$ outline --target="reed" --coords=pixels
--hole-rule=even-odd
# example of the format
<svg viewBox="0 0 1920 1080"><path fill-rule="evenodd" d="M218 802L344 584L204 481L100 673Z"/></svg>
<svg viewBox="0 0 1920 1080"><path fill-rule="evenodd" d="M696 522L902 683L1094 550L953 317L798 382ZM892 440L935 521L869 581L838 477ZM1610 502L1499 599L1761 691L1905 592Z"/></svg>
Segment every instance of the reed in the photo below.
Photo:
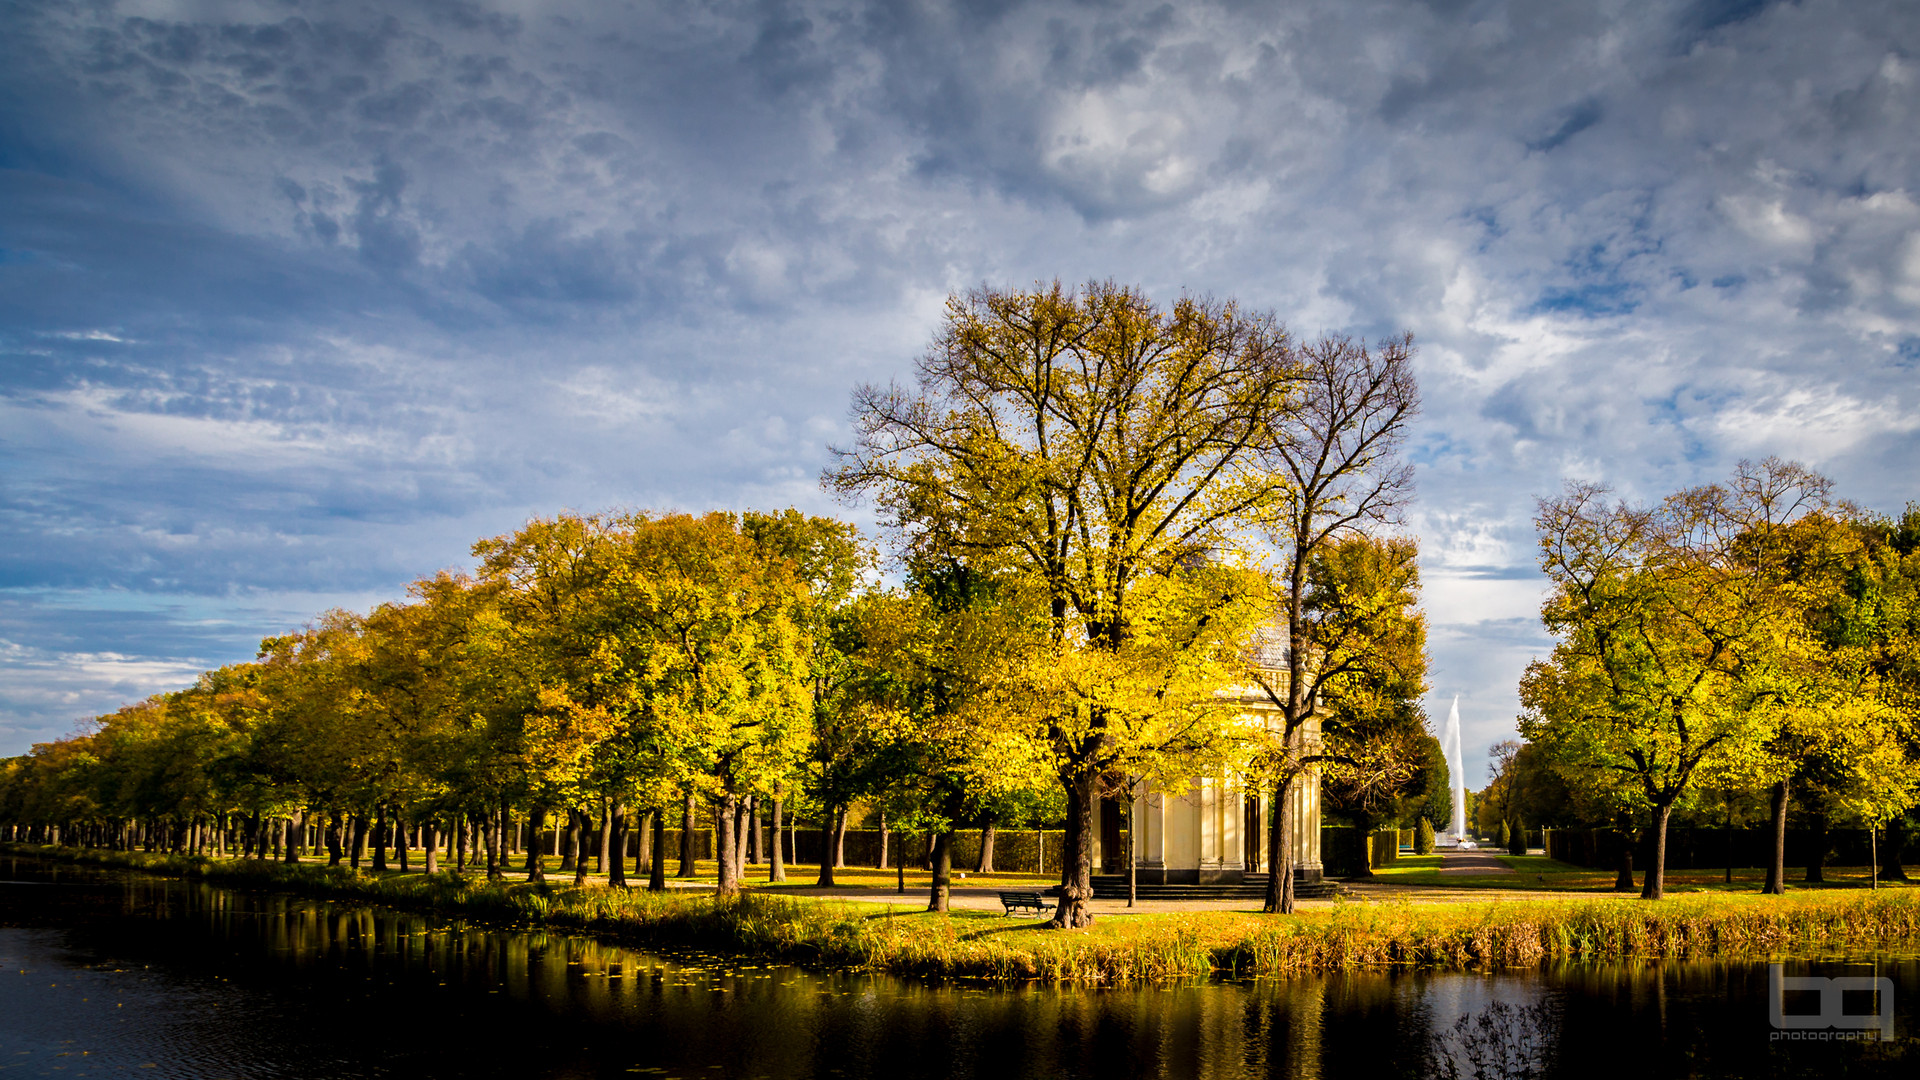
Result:
<svg viewBox="0 0 1920 1080"><path fill-rule="evenodd" d="M1780 896L1709 894L1649 903L1630 900L1564 898L1440 903L1360 902L1281 919L1236 911L1108 917L1086 932L1054 932L977 913L928 914L920 911L747 892L725 899L706 892L667 892L494 883L447 874L367 874L340 867L7 845L11 851L251 887L454 914L512 925L542 925L640 945L737 953L810 965L920 976L1114 985L1221 977L1255 977L1391 966L1462 970L1526 968L1548 963L1641 960L1760 959L1910 948L1920 943L1920 892L1906 890L1810 892Z"/></svg>

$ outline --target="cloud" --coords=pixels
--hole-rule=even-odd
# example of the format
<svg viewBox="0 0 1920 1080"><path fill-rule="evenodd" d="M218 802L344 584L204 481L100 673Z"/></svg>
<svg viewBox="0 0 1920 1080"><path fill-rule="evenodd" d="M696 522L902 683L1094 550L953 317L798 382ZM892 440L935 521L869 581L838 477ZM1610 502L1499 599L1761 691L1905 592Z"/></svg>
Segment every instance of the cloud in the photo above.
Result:
<svg viewBox="0 0 1920 1080"><path fill-rule="evenodd" d="M1532 502L1570 478L1605 480L1642 499L1725 474L1734 459L1782 452L1820 463L1849 495L1888 510L1909 499L1920 332L1920 178L1915 145L1920 17L1900 3L1434 4L1398 0L1294 5L800 2L733 6L445 3L152 5L108 2L35 4L14 12L0 47L0 577L12 588L144 596L158 636L177 607L225 606L253 637L276 628L253 595L397 595L407 578L462 560L468 542L564 506L837 506L813 485L856 382L905 376L955 287L1114 277L1168 298L1190 289L1275 309L1298 332L1417 333L1426 410L1414 440L1437 669L1500 725L1529 648ZM8 631L19 671L47 673L52 656L176 656L113 643L103 623L53 604ZM247 654L237 637L176 654L212 664ZM75 659L100 687L137 685Z"/></svg>

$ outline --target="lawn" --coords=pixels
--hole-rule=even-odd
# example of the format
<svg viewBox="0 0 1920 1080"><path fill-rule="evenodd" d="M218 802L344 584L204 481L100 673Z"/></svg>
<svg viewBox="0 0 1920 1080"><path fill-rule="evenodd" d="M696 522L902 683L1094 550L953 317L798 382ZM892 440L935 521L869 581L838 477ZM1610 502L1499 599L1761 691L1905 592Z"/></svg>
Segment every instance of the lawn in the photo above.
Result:
<svg viewBox="0 0 1920 1080"><path fill-rule="evenodd" d="M1539 855L1497 855L1499 861L1516 872L1512 874L1441 874L1442 854L1423 856L1402 855L1394 864L1373 871L1373 881L1393 885L1446 887L1452 889L1492 889L1540 893L1594 893L1613 892L1616 872L1579 867ZM1758 892L1765 880L1764 868L1735 868L1729 883L1725 868L1669 869L1665 876L1665 890L1670 894ZM1824 883L1804 882L1804 868L1789 867L1786 884L1789 891L1858 890L1870 884L1869 868L1862 866L1824 868ZM1644 868L1635 867L1635 885L1644 884ZM1913 888L1906 883L1882 883L1883 888Z"/></svg>

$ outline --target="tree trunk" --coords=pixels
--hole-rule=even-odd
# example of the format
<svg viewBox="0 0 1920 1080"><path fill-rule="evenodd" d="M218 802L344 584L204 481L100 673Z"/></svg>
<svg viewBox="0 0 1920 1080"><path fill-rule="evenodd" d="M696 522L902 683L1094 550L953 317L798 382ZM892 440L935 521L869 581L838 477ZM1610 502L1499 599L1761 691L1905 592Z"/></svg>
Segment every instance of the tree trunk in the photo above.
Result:
<svg viewBox="0 0 1920 1080"><path fill-rule="evenodd" d="M1762 890L1763 894L1784 895L1784 877L1787 813L1790 791L1788 781L1783 778L1771 787L1771 809L1772 841L1765 881Z"/></svg>
<svg viewBox="0 0 1920 1080"><path fill-rule="evenodd" d="M376 809L376 818L374 823L372 836L373 846L372 871L382 872L387 869L386 859L387 839L386 831L388 826L386 806L382 805Z"/></svg>
<svg viewBox="0 0 1920 1080"><path fill-rule="evenodd" d="M612 816L612 800L603 797L601 804L602 812L597 837L597 852L595 862L595 873L609 873L610 844Z"/></svg>
<svg viewBox="0 0 1920 1080"><path fill-rule="evenodd" d="M1296 855L1292 843L1294 810L1291 795L1294 786L1301 778L1289 770L1275 787L1274 804L1270 816L1274 821L1269 831L1268 862L1271 868L1265 912L1291 915L1296 911L1296 887L1294 868Z"/></svg>
<svg viewBox="0 0 1920 1080"><path fill-rule="evenodd" d="M835 868L841 868L845 867L844 852L844 842L849 812L847 807L843 806L834 814L832 830L832 863Z"/></svg>
<svg viewBox="0 0 1920 1080"><path fill-rule="evenodd" d="M357 870L365 856L369 829L369 823L364 815L356 813L351 818L351 843L349 861L352 868Z"/></svg>
<svg viewBox="0 0 1920 1080"><path fill-rule="evenodd" d="M567 811L566 824L562 831L564 835L556 839L563 845L561 849L561 861L557 870L562 873L574 871L581 848L578 813L574 808L569 807Z"/></svg>
<svg viewBox="0 0 1920 1080"><path fill-rule="evenodd" d="M949 911L951 872L952 830L943 830L936 835L932 857L932 878L930 902L927 910L935 912Z"/></svg>
<svg viewBox="0 0 1920 1080"><path fill-rule="evenodd" d="M769 882L786 882L783 836L782 832L783 818L783 801L776 793L771 802L771 828L772 844L770 854Z"/></svg>
<svg viewBox="0 0 1920 1080"><path fill-rule="evenodd" d="M589 821L584 811L576 807L569 807L569 816L571 824L570 835L572 841L573 885L577 888L585 886L588 874L588 861L585 845L586 841L585 832Z"/></svg>
<svg viewBox="0 0 1920 1080"><path fill-rule="evenodd" d="M718 881L716 890L719 895L733 895L739 891L738 867L736 860L735 843L737 835L734 825L734 816L738 803L738 798L729 792L714 804L715 836L717 844Z"/></svg>
<svg viewBox="0 0 1920 1080"><path fill-rule="evenodd" d="M404 873L410 871L409 848L407 829L404 822L396 812L393 822L393 830L397 861L399 870Z"/></svg>
<svg viewBox="0 0 1920 1080"><path fill-rule="evenodd" d="M468 864L471 850L472 831L469 816L463 811L455 814L455 842L456 872L464 873Z"/></svg>
<svg viewBox="0 0 1920 1080"><path fill-rule="evenodd" d="M1905 817L1895 816L1888 821L1886 827L1886 844L1879 849L1878 856L1879 867L1876 880L1905 882L1910 879L1903 868L1902 857L1908 834Z"/></svg>
<svg viewBox="0 0 1920 1080"><path fill-rule="evenodd" d="M879 849L878 868L885 869L889 867L889 848L890 832L884 811L879 813Z"/></svg>
<svg viewBox="0 0 1920 1080"><path fill-rule="evenodd" d="M758 865L762 860L762 830L758 795L753 795L746 800L747 812L747 834L746 861L752 865Z"/></svg>
<svg viewBox="0 0 1920 1080"><path fill-rule="evenodd" d="M831 826L822 837L822 856L820 860L818 876L816 883L816 887L834 887L835 883L833 871L835 864L832 854L832 830ZM829 824L843 816L832 807L822 806L825 819Z"/></svg>
<svg viewBox="0 0 1920 1080"><path fill-rule="evenodd" d="M530 823L531 841L527 846L527 855L525 863L525 870L528 883L541 883L545 881L543 854L541 850L540 836L544 829L546 816L546 806L536 805L530 809Z"/></svg>
<svg viewBox="0 0 1920 1080"><path fill-rule="evenodd" d="M989 821L982 830L981 848L976 873L989 874L994 872L994 846L997 830L995 822Z"/></svg>
<svg viewBox="0 0 1920 1080"><path fill-rule="evenodd" d="M1653 850L1649 866L1644 877L1644 883L1641 895L1643 899L1658 900L1663 899L1664 887L1664 871L1666 851L1667 829L1671 808L1670 804L1656 807L1652 827Z"/></svg>
<svg viewBox="0 0 1920 1080"><path fill-rule="evenodd" d="M744 881L750 835L750 797L736 797L731 824L734 831L734 842L735 878Z"/></svg>
<svg viewBox="0 0 1920 1080"><path fill-rule="evenodd" d="M1092 925L1094 918L1088 907L1091 896L1091 843L1095 776L1083 773L1066 786L1068 810L1065 851L1063 859L1061 893L1054 915L1048 925L1058 929L1079 929Z"/></svg>
<svg viewBox="0 0 1920 1080"><path fill-rule="evenodd" d="M490 880L496 880L502 877L502 867L505 853L501 850L503 834L501 826L501 811L491 809L486 815L482 828L482 837L486 858L486 877Z"/></svg>
<svg viewBox="0 0 1920 1080"><path fill-rule="evenodd" d="M304 843L307 815L305 811L301 811L296 818L289 818L286 823L286 838L283 857L286 863L298 863Z"/></svg>
<svg viewBox="0 0 1920 1080"><path fill-rule="evenodd" d="M635 837L636 859L633 877L637 879L645 875L651 862L654 837L654 820L657 815L654 810L650 809L639 813L631 828Z"/></svg>
<svg viewBox="0 0 1920 1080"><path fill-rule="evenodd" d="M627 839L627 817L626 808L622 802L610 800L607 819L609 838L605 846L609 853L606 863L609 887L626 887L625 858Z"/></svg>
<svg viewBox="0 0 1920 1080"><path fill-rule="evenodd" d="M648 889L655 892L664 892L666 888L665 811L664 807L657 807L648 814L652 828L651 854Z"/></svg>
<svg viewBox="0 0 1920 1080"><path fill-rule="evenodd" d="M1130 909L1136 906L1137 898L1137 869L1138 860L1132 852L1132 838L1130 833L1129 838L1129 850L1127 862L1127 869L1128 891L1127 905Z"/></svg>
<svg viewBox="0 0 1920 1080"><path fill-rule="evenodd" d="M424 827L423 836L425 855L425 871L429 876L438 872L438 846L440 838L436 819L429 818Z"/></svg>
<svg viewBox="0 0 1920 1080"><path fill-rule="evenodd" d="M696 866L693 831L694 827L696 805L693 791L689 788L684 794L683 798L678 877L691 878L695 876Z"/></svg>
<svg viewBox="0 0 1920 1080"><path fill-rule="evenodd" d="M1633 877L1633 842L1631 828L1629 822L1623 818L1617 831L1621 841L1619 860L1614 891L1621 892L1637 892Z"/></svg>
<svg viewBox="0 0 1920 1080"><path fill-rule="evenodd" d="M1808 856L1805 880L1810 883L1824 883L1824 865L1829 844L1828 836L1829 822L1827 813L1822 811L1815 814L1812 819L1811 840Z"/></svg>
<svg viewBox="0 0 1920 1080"><path fill-rule="evenodd" d="M343 842L343 827L342 816L337 810L330 814L329 822L326 831L326 841L329 857L329 866L339 866L344 857Z"/></svg>

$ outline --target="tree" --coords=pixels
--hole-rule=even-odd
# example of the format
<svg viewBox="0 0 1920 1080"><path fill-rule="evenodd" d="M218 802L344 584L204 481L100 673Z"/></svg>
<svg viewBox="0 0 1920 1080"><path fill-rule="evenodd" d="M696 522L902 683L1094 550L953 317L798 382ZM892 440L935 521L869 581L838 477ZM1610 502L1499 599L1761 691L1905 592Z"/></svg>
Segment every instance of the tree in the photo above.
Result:
<svg viewBox="0 0 1920 1080"><path fill-rule="evenodd" d="M1269 317L1245 313L1234 304L1185 298L1164 312L1136 291L1105 282L1070 293L1057 284L1030 292L979 290L949 299L944 325L918 366L919 391L864 386L854 394L855 442L824 482L845 495L871 495L907 553L954 557L985 572L1004 570L1030 578L1048 619L1047 656L1033 673L1057 698L1034 694L1035 721L1068 804L1066 869L1054 926L1077 927L1091 923L1091 824L1095 801L1138 763L1154 765L1211 747L1218 720L1199 698L1194 680L1214 676L1220 616L1245 608L1248 596L1194 571L1214 553L1235 551L1286 491L1286 479L1265 466L1263 455L1294 408L1299 372L1285 334ZM1159 625L1184 636L1143 644L1146 596L1187 611Z"/></svg>
<svg viewBox="0 0 1920 1080"><path fill-rule="evenodd" d="M1426 691L1425 619L1419 610L1417 546L1411 538L1351 534L1329 542L1315 556L1310 570L1305 622L1335 647L1322 661L1330 676L1319 681L1320 741L1314 757L1320 763L1323 806L1342 813L1366 833L1395 812L1439 744L1429 733L1420 699ZM1443 754L1437 776L1427 781L1446 784Z"/></svg>
<svg viewBox="0 0 1920 1080"><path fill-rule="evenodd" d="M686 515L631 519L621 586L621 622L634 628L644 660L629 691L645 715L644 733L631 736L652 761L667 756L711 797L715 810L719 891L724 894L738 890L744 858L740 843L743 798L794 772L811 736L807 634L798 620L807 592L788 559L775 556L741 529L733 515L715 512L696 518Z"/></svg>
<svg viewBox="0 0 1920 1080"><path fill-rule="evenodd" d="M634 760L613 742L637 719L644 702L634 685L637 668L628 652L637 631L621 619L619 592L621 522L609 516L563 514L550 519L533 519L514 532L474 544L482 608L472 638L478 663L467 687L471 703L449 748L451 760L465 767L453 786L462 796L456 809L488 818L506 793L491 784L508 760L525 764L522 789L541 808L565 806L577 842L588 804L615 797ZM576 887L586 882L587 862L578 851L567 851ZM458 602L457 582L442 582L434 593L447 603Z"/></svg>
<svg viewBox="0 0 1920 1080"><path fill-rule="evenodd" d="M1824 493L1819 480L1803 470L1769 460L1757 468L1743 463L1736 484L1683 490L1652 509L1607 504L1603 487L1572 484L1563 499L1542 502L1537 524L1544 568L1555 589L1543 607L1543 621L1560 639L1550 659L1531 664L1522 684L1522 734L1544 747L1569 778L1608 791L1620 805L1648 811L1654 856L1641 895L1654 900L1663 895L1666 825L1674 808L1693 795L1698 778L1763 777L1768 769L1763 747L1778 733L1792 680L1778 646L1786 624L1777 584L1750 555L1755 531L1767 522L1784 526L1813 508Z"/></svg>
<svg viewBox="0 0 1920 1080"><path fill-rule="evenodd" d="M1285 636L1282 671L1271 673L1256 666L1254 681L1279 713L1281 723L1264 753L1264 772L1270 779L1276 820L1269 832L1267 912L1293 912L1291 788L1330 755L1310 738L1310 724L1323 718L1322 691L1353 672L1392 668L1398 641L1373 635L1380 621L1370 612L1312 605L1312 568L1322 553L1342 540L1397 521L1412 493L1412 467L1398 457L1408 427L1419 407L1410 334L1373 349L1345 337L1326 338L1299 350L1301 377L1297 405L1278 418L1273 439L1260 447L1262 463L1283 479L1276 499L1260 504L1268 534L1280 552L1274 575Z"/></svg>
<svg viewBox="0 0 1920 1080"><path fill-rule="evenodd" d="M817 884L832 887L849 808L857 799L876 793L887 779L889 729L869 723L874 717L862 695L870 671L853 655L861 650L859 607L874 600L870 581L876 558L852 525L826 518L805 516L792 508L780 514L745 514L741 527L772 556L787 560L808 591L795 616L808 637L813 736L804 783L822 810L825 845ZM775 868L781 866L777 844Z"/></svg>
<svg viewBox="0 0 1920 1080"><path fill-rule="evenodd" d="M1910 504L1898 519L1855 515L1849 523L1859 541L1841 584L1814 619L1827 670L1841 675L1843 714L1824 729L1838 734L1812 764L1825 805L1875 826L1888 824L1890 841L1883 853L1890 857L1875 875L1880 880L1906 880L1900 861L1902 815L1920 798L1920 505Z"/></svg>
<svg viewBox="0 0 1920 1080"><path fill-rule="evenodd" d="M911 566L907 592L864 607L862 633L871 674L864 697L888 721L887 758L891 766L884 805L892 821L932 837L930 911L948 910L953 837L957 829L1033 799L1051 772L1043 744L1026 736L1025 722L1033 707L1023 696L1029 681L1024 670L1044 632L1044 621L1018 592L1019 576L995 581L960 564Z"/></svg>

